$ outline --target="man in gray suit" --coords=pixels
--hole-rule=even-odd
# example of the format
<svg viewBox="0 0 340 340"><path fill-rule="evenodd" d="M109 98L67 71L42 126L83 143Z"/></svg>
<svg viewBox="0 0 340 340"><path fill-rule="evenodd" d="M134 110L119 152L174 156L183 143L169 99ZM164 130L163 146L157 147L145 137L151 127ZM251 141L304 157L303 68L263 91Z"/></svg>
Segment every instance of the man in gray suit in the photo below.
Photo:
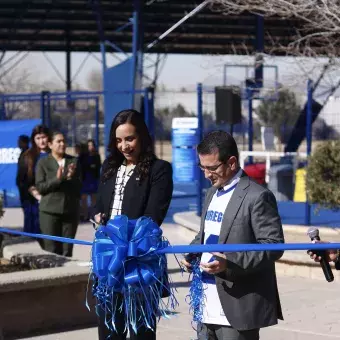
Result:
<svg viewBox="0 0 340 340"><path fill-rule="evenodd" d="M198 146L199 166L204 173L206 178L211 181L212 186L207 193L202 214L200 231L191 244L211 244L260 243L264 244L284 242L283 230L274 195L268 190L250 179L239 166L238 159L238 149L234 138L229 134L223 131L215 131L208 134ZM219 253L203 253L201 257L202 279L205 285L205 299L203 309L203 323L198 331L198 339L203 340L259 340L259 328L275 325L282 316L275 271L275 261L282 256L284 252L262 251L258 252L249 251L245 252ZM181 263L190 271L190 260L198 254L190 254Z"/></svg>

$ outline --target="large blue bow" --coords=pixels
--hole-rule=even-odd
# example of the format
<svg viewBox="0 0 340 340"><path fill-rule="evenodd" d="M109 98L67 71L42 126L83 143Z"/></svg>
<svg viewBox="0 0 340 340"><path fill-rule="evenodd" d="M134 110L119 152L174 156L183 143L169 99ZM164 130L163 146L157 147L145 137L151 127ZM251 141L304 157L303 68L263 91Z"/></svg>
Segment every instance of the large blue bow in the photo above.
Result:
<svg viewBox="0 0 340 340"><path fill-rule="evenodd" d="M159 226L149 218L145 217L129 221L125 215L119 215L110 220L105 226L100 226L96 232L92 250L92 272L95 277L95 283L93 287L93 293L97 300L97 307L102 308L105 313L107 326L112 330L116 330L114 309L123 308L125 315L125 327L132 326L135 331L142 325L154 329L156 316L166 316L169 310L168 306L161 302L161 298L164 294L169 297L171 310L178 304L169 285L167 273L167 262L164 254L158 254L157 251L169 246L168 242L163 240L162 231ZM123 296L121 306L117 306L118 296ZM141 315L137 318L136 310Z"/></svg>
<svg viewBox="0 0 340 340"><path fill-rule="evenodd" d="M93 272L101 282L112 288L116 292L123 292L127 285L136 289L149 286L157 282L163 273L160 263L165 258L161 255L157 255L156 251L168 246L168 242L162 240L162 230L151 219L144 217L140 218L136 221L129 221L126 216L117 216L108 222L106 226L100 226L95 235L92 253Z"/></svg>

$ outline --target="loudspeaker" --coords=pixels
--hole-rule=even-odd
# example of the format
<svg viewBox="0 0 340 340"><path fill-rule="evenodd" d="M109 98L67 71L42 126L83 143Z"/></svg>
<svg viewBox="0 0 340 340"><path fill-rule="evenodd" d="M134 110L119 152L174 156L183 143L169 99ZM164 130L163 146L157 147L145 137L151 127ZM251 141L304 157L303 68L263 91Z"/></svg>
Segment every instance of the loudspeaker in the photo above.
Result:
<svg viewBox="0 0 340 340"><path fill-rule="evenodd" d="M221 86L219 87L215 87L215 101L216 123L219 124L232 124L230 125L238 124L242 122L242 110L240 89L236 87L229 87Z"/></svg>

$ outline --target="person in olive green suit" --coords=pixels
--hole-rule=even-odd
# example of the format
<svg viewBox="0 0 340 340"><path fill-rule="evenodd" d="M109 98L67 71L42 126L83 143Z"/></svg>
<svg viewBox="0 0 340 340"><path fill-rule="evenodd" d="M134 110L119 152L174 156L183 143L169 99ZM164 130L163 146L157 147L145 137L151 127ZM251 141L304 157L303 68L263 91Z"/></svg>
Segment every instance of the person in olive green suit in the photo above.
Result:
<svg viewBox="0 0 340 340"><path fill-rule="evenodd" d="M81 187L80 170L77 163L77 159L65 153L66 145L63 134L59 132L54 132L49 141L50 155L38 161L36 172L36 187L42 197L40 202L39 211L40 226L42 234L71 238L75 237L79 219L79 204ZM47 251L70 257L72 256L73 245L49 240L43 240L43 248Z"/></svg>

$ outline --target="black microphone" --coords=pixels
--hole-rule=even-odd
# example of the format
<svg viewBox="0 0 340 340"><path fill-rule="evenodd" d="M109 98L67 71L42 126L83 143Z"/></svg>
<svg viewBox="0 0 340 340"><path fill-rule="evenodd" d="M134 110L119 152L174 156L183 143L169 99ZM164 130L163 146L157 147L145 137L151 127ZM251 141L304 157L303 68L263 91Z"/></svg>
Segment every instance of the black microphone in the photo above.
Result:
<svg viewBox="0 0 340 340"><path fill-rule="evenodd" d="M321 250L317 250L315 253L314 249L312 252L316 254L317 256L321 256L321 259L320 264L322 268L324 274L327 281L330 282L334 281L334 278L330 265L327 260L326 257L325 251ZM312 227L308 229L307 234L313 242L315 240L320 241L319 232L318 228Z"/></svg>

